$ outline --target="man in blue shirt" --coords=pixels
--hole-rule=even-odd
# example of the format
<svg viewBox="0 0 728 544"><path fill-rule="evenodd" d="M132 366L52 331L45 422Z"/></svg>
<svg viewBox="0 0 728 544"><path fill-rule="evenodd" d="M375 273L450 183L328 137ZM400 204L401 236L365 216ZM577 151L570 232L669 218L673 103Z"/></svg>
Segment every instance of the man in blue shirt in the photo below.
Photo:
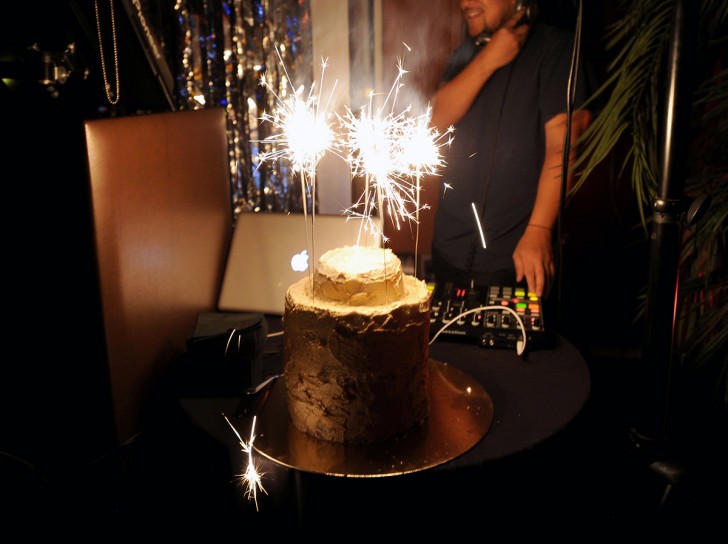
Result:
<svg viewBox="0 0 728 544"><path fill-rule="evenodd" d="M460 0L460 6L467 28L467 37L451 56L441 85L432 100L432 125L441 131L454 127L452 145L444 150L445 166L435 222L432 252L433 272L438 283L451 282L462 285L513 285L526 281L529 291L544 297L555 276L554 235L560 211L562 189L567 192L573 181L573 172L564 178L563 169L567 121L571 119L570 140L570 161L574 157L576 141L591 122L592 112L578 108L590 95L582 65L575 81L570 77L575 36L567 30L529 19L529 12L513 0ZM568 108L570 80L574 83L572 109Z"/></svg>

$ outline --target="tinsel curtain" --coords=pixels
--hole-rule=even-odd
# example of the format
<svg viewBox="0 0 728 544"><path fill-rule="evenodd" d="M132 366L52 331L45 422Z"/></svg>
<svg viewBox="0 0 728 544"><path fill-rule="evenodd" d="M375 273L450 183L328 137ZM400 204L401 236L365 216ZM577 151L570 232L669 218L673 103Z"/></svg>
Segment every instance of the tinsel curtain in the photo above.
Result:
<svg viewBox="0 0 728 544"><path fill-rule="evenodd" d="M284 157L274 161L258 162L258 151L272 152L271 143L265 142L275 127L260 121L262 113L275 111L278 103L301 85L309 89L313 79L311 21L309 0L179 0L175 6L178 29L179 64L177 68L180 109L223 107L227 114L227 129L230 172L234 212L255 211L295 212L304 210L304 197L298 175ZM314 209L311 195L305 195L307 209ZM266 86L260 85L261 77L266 79Z"/></svg>

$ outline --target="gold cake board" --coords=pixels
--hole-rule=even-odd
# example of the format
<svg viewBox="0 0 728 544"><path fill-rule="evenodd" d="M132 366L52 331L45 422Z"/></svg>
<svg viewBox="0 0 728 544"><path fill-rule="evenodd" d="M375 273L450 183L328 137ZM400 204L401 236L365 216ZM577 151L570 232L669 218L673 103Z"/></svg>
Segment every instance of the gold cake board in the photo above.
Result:
<svg viewBox="0 0 728 544"><path fill-rule="evenodd" d="M274 384L267 399L257 417L253 447L261 455L283 466L307 472L344 477L376 477L400 475L424 470L443 464L464 454L484 438L493 421L493 405L490 396L479 382L464 372L445 363L431 359L429 387L431 406L428 420L422 427L404 436L369 445L347 445L320 440L298 430L291 421L287 406L285 385L281 379Z"/></svg>

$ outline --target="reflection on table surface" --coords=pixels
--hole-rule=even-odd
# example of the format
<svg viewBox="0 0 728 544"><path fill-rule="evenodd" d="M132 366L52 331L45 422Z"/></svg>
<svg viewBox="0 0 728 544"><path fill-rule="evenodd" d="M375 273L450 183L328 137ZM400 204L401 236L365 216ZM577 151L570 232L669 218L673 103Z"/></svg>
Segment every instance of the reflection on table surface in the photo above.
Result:
<svg viewBox="0 0 728 544"><path fill-rule="evenodd" d="M493 405L487 392L478 381L449 364L430 360L429 386L430 412L427 421L421 426L406 433L374 444L343 444L317 439L295 428L291 421L286 402L285 385L281 380L273 386L270 395L258 414L254 446L258 453L284 466L318 474L352 477L369 477L396 476L433 468L459 457L483 439L492 423Z"/></svg>

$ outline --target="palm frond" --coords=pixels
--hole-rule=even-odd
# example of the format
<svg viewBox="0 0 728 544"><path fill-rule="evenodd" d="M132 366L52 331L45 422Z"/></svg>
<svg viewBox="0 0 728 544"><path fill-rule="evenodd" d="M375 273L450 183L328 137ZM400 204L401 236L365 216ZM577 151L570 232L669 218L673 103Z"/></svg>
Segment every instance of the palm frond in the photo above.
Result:
<svg viewBox="0 0 728 544"><path fill-rule="evenodd" d="M685 202L703 195L709 196L710 206L696 225L684 225L680 251L680 283L678 295L680 310L676 322L677 347L682 364L699 366L709 362L721 365L718 375L728 379L728 364L725 360L728 338L728 289L726 280L728 203L728 71L726 67L728 4L725 0L702 0L700 6L696 43L699 54L692 69L696 80L692 98L693 112L690 129ZM667 77L667 60L672 38L672 0L621 0L618 9L620 16L605 32L605 47L611 58L607 68L605 80L588 101L593 106L603 104L593 121L579 141L579 154L575 162L575 184L568 196L573 195L589 182L600 164L609 160L619 164L619 177L628 175L640 214L641 229L645 232L650 221L650 206L659 191L660 136L665 113L661 110ZM644 315L646 298L642 297L635 320ZM722 386L728 399L728 383Z"/></svg>
<svg viewBox="0 0 728 544"><path fill-rule="evenodd" d="M607 50L619 48L608 68L608 78L590 99L589 103L599 102L607 95L605 104L594 121L582 136L580 143L581 151L573 167L580 172L570 194L574 194L604 160L611 156L612 151L626 130L625 123L632 128L632 141L643 147L632 155L626 156L623 171L632 159L639 159L632 163L633 185L646 181L649 188L654 189L657 170L654 152L648 148L657 131L657 116L654 110L662 81L660 70L662 64L654 59L660 59L669 42L670 22L670 2L666 0L651 0L632 4L622 19L618 20L608 31ZM636 194L644 220L644 208L653 192L639 189ZM641 137L646 130L652 138ZM646 176L642 170L651 172ZM650 157L654 160L639 160Z"/></svg>

